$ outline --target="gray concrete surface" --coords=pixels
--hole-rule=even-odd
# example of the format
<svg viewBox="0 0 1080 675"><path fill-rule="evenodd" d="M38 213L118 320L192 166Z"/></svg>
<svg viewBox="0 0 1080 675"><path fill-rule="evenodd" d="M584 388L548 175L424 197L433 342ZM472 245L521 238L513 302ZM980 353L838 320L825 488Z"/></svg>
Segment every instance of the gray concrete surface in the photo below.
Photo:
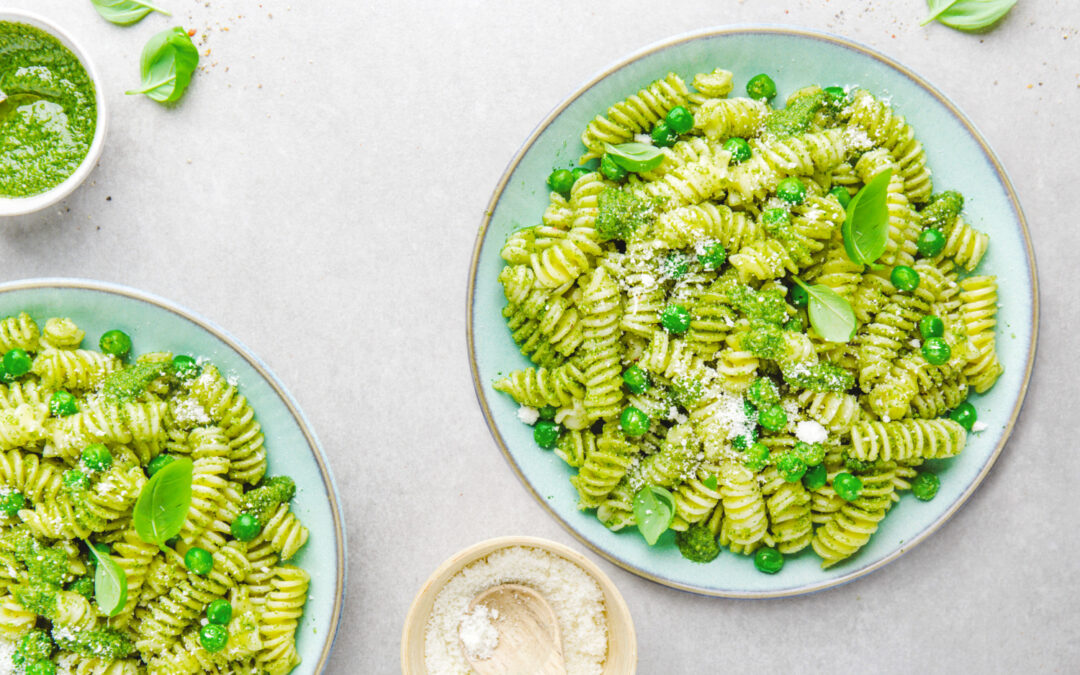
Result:
<svg viewBox="0 0 1080 675"><path fill-rule="evenodd" d="M641 673L686 673L724 670L910 672L1076 672L1080 658L1075 487L1080 481L1075 428L1077 329L1080 325L1075 258L1080 242L1075 213L1080 135L1080 4L1072 0L1022 0L1003 25L986 35L964 35L939 26L919 27L924 0L768 0L679 2L373 2L265 0L163 0L183 26L197 30L204 65L182 103L171 110L121 92L137 83L140 47L170 20L155 15L133 28L116 28L99 19L87 0L4 0L6 6L37 10L74 29L106 77L113 118L108 147L91 181L57 209L0 224L3 279L65 274L124 283L174 299L227 327L273 367L302 404L325 445L342 491L350 543L349 599L330 673L391 673L397 671L399 635L407 606L427 575L448 555L478 540L507 533L544 536L582 548L518 485L490 437L472 393L463 335L466 271L476 229L493 186L518 145L556 102L609 62L660 38L711 25L762 20L819 28L855 38L900 59L940 86L973 118L1010 170L1030 220L1042 281L1042 340L1026 408L1005 453L979 492L938 534L884 570L850 585L808 597L752 603L703 598L657 586L600 561L624 593L638 626Z"/></svg>

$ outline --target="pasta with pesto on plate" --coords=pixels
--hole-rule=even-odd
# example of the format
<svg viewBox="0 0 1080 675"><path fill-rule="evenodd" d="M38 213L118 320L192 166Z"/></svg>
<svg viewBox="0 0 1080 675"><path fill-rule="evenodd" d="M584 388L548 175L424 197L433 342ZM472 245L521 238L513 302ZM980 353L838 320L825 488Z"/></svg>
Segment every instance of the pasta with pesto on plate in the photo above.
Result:
<svg viewBox="0 0 1080 675"><path fill-rule="evenodd" d="M305 544L309 533L290 508L296 485L288 476L267 477L267 452L261 427L248 401L217 367L186 356L154 351L131 359L132 338L118 329L106 332L100 340L101 352L81 348L86 333L67 318L50 318L41 327L26 313L0 320L0 581L0 633L1 671L40 675L63 673L103 675L233 673L285 675L299 663L294 639L306 600L310 575L289 562Z"/></svg>
<svg viewBox="0 0 1080 675"><path fill-rule="evenodd" d="M550 449L571 467L580 504L613 531L636 526L651 544L669 528L682 555L698 563L713 560L723 548L750 556L763 573L779 572L785 556L812 548L827 568L847 559L865 545L905 489L926 501L936 494L940 480L923 462L956 456L978 425L968 392L987 392L1003 371L995 349L996 278L976 272L990 239L965 221L960 193L935 190L923 148L910 125L886 102L865 89L808 86L774 108L775 83L764 73L749 80L746 97L731 97L733 73L719 69L695 76L690 85L674 72L611 107L586 126L580 167L555 170L548 178L550 201L538 225L512 232L502 249L506 320L512 337L535 366L500 377L493 386L516 400L540 447Z"/></svg>

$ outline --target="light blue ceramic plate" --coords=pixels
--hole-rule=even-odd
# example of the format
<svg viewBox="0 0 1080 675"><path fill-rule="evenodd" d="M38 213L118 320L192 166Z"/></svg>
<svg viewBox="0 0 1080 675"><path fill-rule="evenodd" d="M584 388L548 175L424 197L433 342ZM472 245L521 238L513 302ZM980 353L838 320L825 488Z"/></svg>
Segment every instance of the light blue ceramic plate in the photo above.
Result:
<svg viewBox="0 0 1080 675"><path fill-rule="evenodd" d="M496 189L479 233L472 263L467 319L470 359L478 398L496 441L529 491L578 538L612 562L655 582L704 594L737 597L783 596L819 590L852 580L895 559L937 529L969 498L1003 448L1021 407L1034 358L1038 312L1035 263L1023 214L1005 171L971 122L946 97L923 78L888 57L841 37L780 26L739 26L677 37L644 49L607 69L560 104L535 130L512 161ZM497 375L529 365L510 338L500 313L505 301L497 276L503 264L498 251L511 230L538 223L549 196L544 182L553 166L568 166L581 154L580 133L595 115L671 70L686 78L720 66L736 73L735 92L742 92L749 77L765 71L777 81L780 102L793 90L809 84L862 86L879 95L890 96L897 110L913 125L926 148L937 189L956 189L967 197L966 214L974 226L989 233L993 241L980 269L998 276L1000 305L997 345L1006 372L987 395L972 399L988 429L973 436L961 457L940 465L942 488L934 500L923 504L906 493L862 552L824 572L810 549L789 559L780 575L759 574L748 558L724 552L713 564L697 565L680 558L670 532L652 549L633 528L612 534L589 513L576 510L576 493L567 480L571 472L558 458L535 447L530 428L517 421L515 404L490 386Z"/></svg>
<svg viewBox="0 0 1080 675"><path fill-rule="evenodd" d="M310 594L297 635L297 646L303 661L292 673L298 675L321 673L325 668L341 616L345 590L345 539L342 519L333 478L317 439L296 403L269 369L235 338L211 322L164 299L126 287L79 279L39 279L0 284L0 316L10 316L24 310L40 322L51 316L68 316L86 331L85 345L96 345L102 333L117 327L133 337L135 352L166 351L209 359L224 373L236 377L236 382L255 410L264 433L268 450L269 474L288 474L295 479L298 490L291 507L311 532L307 544L291 562L305 569L311 574Z"/></svg>

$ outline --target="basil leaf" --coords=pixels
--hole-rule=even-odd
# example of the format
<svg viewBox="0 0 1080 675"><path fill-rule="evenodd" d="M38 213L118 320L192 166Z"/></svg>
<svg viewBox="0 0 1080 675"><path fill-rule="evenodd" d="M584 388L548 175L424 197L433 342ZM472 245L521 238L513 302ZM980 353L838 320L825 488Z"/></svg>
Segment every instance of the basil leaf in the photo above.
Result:
<svg viewBox="0 0 1080 675"><path fill-rule="evenodd" d="M857 193L848 206L845 221L842 228L844 246L850 260L858 264L871 264L883 254L887 246L889 225L888 220L888 187L892 172L891 168L877 174Z"/></svg>
<svg viewBox="0 0 1080 675"><path fill-rule="evenodd" d="M187 458L178 458L161 469L146 483L136 502L133 513L133 521L137 534L143 541L160 546L180 532L187 518L192 499L193 462Z"/></svg>
<svg viewBox="0 0 1080 675"><path fill-rule="evenodd" d="M98 13L109 22L119 25L130 25L136 23L153 11L172 16L169 12L153 5L143 0L90 0Z"/></svg>
<svg viewBox="0 0 1080 675"><path fill-rule="evenodd" d="M824 285L809 286L797 277L793 277L794 281L806 291L809 297L809 316L811 324L817 332L827 341L844 343L849 342L854 335L857 323L851 304L832 289Z"/></svg>
<svg viewBox="0 0 1080 675"><path fill-rule="evenodd" d="M649 545L654 545L662 534L668 529L675 515L675 503L673 495L664 488L650 485L641 489L634 497L633 509L635 520L639 530Z"/></svg>
<svg viewBox="0 0 1080 675"><path fill-rule="evenodd" d="M95 576L95 601L99 609L108 617L112 617L118 614L126 604L128 588L126 573L109 555L100 553L92 544L84 541L88 548L97 561Z"/></svg>
<svg viewBox="0 0 1080 675"><path fill-rule="evenodd" d="M179 27L174 27L159 33L151 38L143 49L140 61L142 89L126 91L126 95L143 94L156 101L164 103L177 101L184 93L199 62L198 51L185 31Z"/></svg>
<svg viewBox="0 0 1080 675"><path fill-rule="evenodd" d="M605 150L615 163L628 171L637 173L646 172L656 168L664 161L664 155L660 149L654 146L635 142L630 142L615 146L605 143Z"/></svg>
<svg viewBox="0 0 1080 675"><path fill-rule="evenodd" d="M927 0L930 14L920 25L925 25L935 20L955 29L965 31L978 31L988 28L1000 20L1013 8L1018 0Z"/></svg>

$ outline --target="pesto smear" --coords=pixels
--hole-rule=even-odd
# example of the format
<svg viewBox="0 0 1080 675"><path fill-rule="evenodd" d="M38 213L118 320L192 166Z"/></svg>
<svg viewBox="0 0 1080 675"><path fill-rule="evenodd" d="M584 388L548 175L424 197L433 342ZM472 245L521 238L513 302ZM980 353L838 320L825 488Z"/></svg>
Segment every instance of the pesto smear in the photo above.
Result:
<svg viewBox="0 0 1080 675"><path fill-rule="evenodd" d="M28 197L48 191L73 174L88 152L95 133L97 116L94 85L79 59L56 38L37 28L25 24L0 21L0 110L0 197Z"/></svg>

